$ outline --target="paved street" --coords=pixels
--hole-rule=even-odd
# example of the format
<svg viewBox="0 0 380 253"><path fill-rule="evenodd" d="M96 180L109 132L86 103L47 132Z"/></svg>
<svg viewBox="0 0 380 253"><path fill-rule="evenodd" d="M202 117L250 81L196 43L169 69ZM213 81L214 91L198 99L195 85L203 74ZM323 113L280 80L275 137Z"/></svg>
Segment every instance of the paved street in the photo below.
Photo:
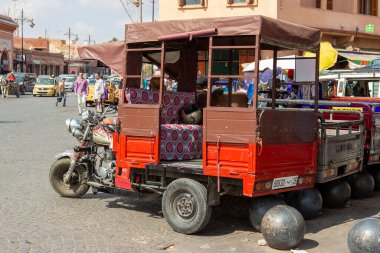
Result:
<svg viewBox="0 0 380 253"><path fill-rule="evenodd" d="M142 197L132 192L128 197L113 196L100 193L95 196L90 192L80 199L66 199L58 196L51 188L48 179L48 172L56 154L70 148L75 144L75 140L65 129L65 118L78 117L74 97L68 97L68 107L55 107L55 98L26 95L18 99L13 96L0 100L0 158L2 162L0 166L0 253L29 252L161 252L278 252L268 247L259 247L256 242L263 237L251 227L248 220L231 219L221 208L215 208L211 222L205 231L198 235L186 236L173 232L163 218L160 200L155 194ZM324 210L318 218L307 222L307 232L306 239L300 247L308 252L347 252L346 237L355 220L370 216L379 216L380 204L380 192L369 199L352 201L348 207L338 210Z"/></svg>

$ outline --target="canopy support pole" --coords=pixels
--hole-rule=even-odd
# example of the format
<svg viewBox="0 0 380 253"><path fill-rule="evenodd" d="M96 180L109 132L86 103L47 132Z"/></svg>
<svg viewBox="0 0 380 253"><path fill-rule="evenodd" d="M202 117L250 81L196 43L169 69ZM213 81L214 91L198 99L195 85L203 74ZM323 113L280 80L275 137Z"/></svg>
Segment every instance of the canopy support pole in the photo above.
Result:
<svg viewBox="0 0 380 253"><path fill-rule="evenodd" d="M229 78L228 81L228 107L231 107L232 101L232 78ZM229 75L232 75L232 71L233 57L233 49L230 49L229 52Z"/></svg>
<svg viewBox="0 0 380 253"><path fill-rule="evenodd" d="M273 67L272 84L272 109L275 109L276 91L276 86L277 68L277 52L278 50L276 46L273 51Z"/></svg>
<svg viewBox="0 0 380 253"><path fill-rule="evenodd" d="M208 79L207 96L207 107L210 107L211 105L211 92L212 86L211 82L212 70L212 65L213 49L212 50L213 43L213 38L214 37L210 36L209 41L209 49L208 66Z"/></svg>
<svg viewBox="0 0 380 253"><path fill-rule="evenodd" d="M161 62L160 66L161 70L160 76L160 86L159 99L159 103L160 107L162 105L163 95L164 84L165 70L165 43L163 40L161 43Z"/></svg>
<svg viewBox="0 0 380 253"><path fill-rule="evenodd" d="M314 105L314 111L317 112L318 112L318 108L319 92L319 68L320 54L320 50L318 49L316 53L315 64L315 88Z"/></svg>
<svg viewBox="0 0 380 253"><path fill-rule="evenodd" d="M257 104L258 96L259 78L259 67L260 49L260 35L256 35L255 38L255 61L254 78L252 100L252 107L256 109L258 105Z"/></svg>

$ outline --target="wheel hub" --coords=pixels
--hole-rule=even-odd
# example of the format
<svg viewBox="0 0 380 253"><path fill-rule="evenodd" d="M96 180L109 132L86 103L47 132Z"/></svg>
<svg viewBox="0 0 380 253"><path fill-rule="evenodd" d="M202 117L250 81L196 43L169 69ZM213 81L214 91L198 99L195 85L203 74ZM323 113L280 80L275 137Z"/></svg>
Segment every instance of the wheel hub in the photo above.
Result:
<svg viewBox="0 0 380 253"><path fill-rule="evenodd" d="M188 218L192 217L194 213L196 208L194 200L191 194L187 193L181 193L177 198L176 205L178 214L183 218Z"/></svg>
<svg viewBox="0 0 380 253"><path fill-rule="evenodd" d="M79 176L77 172L75 171L73 171L70 178L69 183L63 183L66 184L68 186L69 186L78 182L79 180ZM65 178L65 177L67 173L68 172L64 173L63 178Z"/></svg>

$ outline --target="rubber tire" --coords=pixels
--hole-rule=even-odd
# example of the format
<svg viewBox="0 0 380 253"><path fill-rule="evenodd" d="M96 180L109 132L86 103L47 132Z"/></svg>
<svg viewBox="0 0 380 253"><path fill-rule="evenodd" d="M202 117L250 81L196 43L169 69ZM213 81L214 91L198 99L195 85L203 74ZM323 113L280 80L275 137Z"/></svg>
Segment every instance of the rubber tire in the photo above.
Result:
<svg viewBox="0 0 380 253"><path fill-rule="evenodd" d="M200 231L206 227L210 220L212 211L212 207L208 205L207 198L207 190L205 186L198 182L194 180L185 178L181 178L170 183L163 195L162 202L162 206L163 214L166 220L173 230L179 233L186 234L194 234ZM174 204L174 199L178 193L186 193L190 194L195 201L196 207L195 214L189 219L181 218L177 211L176 213L177 208L173 208Z"/></svg>
<svg viewBox="0 0 380 253"><path fill-rule="evenodd" d="M226 210L229 215L235 218L244 219L248 219L249 217L249 211L250 199L247 197L240 197L234 196L226 195L221 197L221 206L222 206L224 210Z"/></svg>
<svg viewBox="0 0 380 253"><path fill-rule="evenodd" d="M63 176L70 166L71 158L62 158L57 160L53 164L50 169L49 176L49 180L52 187L57 193L63 197L78 198L85 194L88 190L90 186L83 184L78 183L74 186L70 185L69 188L63 181ZM80 182L82 177L83 178L87 176L87 169L83 166L75 167L74 171L78 173Z"/></svg>
<svg viewBox="0 0 380 253"><path fill-rule="evenodd" d="M34 95L33 93L33 97L36 97L35 93Z"/></svg>
<svg viewBox="0 0 380 253"><path fill-rule="evenodd" d="M19 98L20 96L20 90L18 88L16 92L16 97Z"/></svg>

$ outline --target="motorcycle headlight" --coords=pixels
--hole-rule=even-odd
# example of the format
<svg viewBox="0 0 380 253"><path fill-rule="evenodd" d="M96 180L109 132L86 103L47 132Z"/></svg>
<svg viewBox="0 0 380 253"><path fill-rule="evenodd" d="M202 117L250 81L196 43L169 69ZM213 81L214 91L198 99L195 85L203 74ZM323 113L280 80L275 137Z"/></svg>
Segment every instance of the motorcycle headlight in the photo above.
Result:
<svg viewBox="0 0 380 253"><path fill-rule="evenodd" d="M92 116L93 117L94 114L93 113L91 110L87 110L83 112L82 115L82 119L85 121L89 120Z"/></svg>
<svg viewBox="0 0 380 253"><path fill-rule="evenodd" d="M81 123L81 121L76 119L67 119L66 121L66 125L69 132L72 133L73 133L75 129L80 129L82 128Z"/></svg>
<svg viewBox="0 0 380 253"><path fill-rule="evenodd" d="M73 130L73 136L79 139L83 138L83 134L81 130L77 128Z"/></svg>

